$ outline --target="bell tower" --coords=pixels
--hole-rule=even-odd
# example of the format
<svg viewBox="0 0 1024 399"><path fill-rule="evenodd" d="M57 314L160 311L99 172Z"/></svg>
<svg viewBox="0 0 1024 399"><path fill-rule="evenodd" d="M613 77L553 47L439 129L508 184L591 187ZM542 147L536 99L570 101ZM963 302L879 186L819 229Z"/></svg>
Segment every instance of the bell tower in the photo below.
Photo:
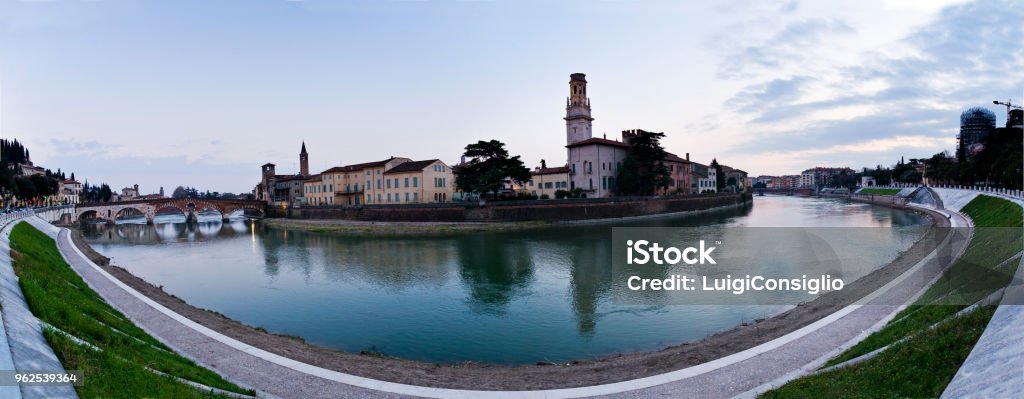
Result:
<svg viewBox="0 0 1024 399"><path fill-rule="evenodd" d="M570 75L570 95L567 99L566 112L567 141L567 145L591 138L592 134L591 130L593 118L591 116L591 108L589 99L587 95L587 82L583 73L574 73Z"/></svg>
<svg viewBox="0 0 1024 399"><path fill-rule="evenodd" d="M301 150L299 155L300 165L300 171L299 173L303 176L309 176L308 155L304 141L303 140Z"/></svg>

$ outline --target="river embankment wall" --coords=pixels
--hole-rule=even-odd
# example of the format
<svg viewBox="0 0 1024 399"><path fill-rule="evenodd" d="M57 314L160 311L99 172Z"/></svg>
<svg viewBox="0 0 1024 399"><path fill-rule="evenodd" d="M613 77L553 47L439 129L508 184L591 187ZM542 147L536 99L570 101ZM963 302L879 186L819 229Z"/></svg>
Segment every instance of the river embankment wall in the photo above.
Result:
<svg viewBox="0 0 1024 399"><path fill-rule="evenodd" d="M315 219L390 222L489 222L534 221L568 221L632 217L698 211L716 208L747 205L753 201L749 193L721 193L678 197L644 197L517 201L490 202L482 205L459 203L388 205L292 207L294 208L268 208L268 217L299 219Z"/></svg>

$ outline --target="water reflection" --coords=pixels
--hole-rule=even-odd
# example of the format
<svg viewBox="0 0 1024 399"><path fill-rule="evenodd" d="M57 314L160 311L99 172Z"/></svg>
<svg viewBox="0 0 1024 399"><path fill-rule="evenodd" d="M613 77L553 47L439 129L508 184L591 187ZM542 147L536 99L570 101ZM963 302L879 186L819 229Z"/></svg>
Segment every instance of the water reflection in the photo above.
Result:
<svg viewBox="0 0 1024 399"><path fill-rule="evenodd" d="M755 207L682 218L653 219L615 224L588 224L537 230L456 234L426 237L357 237L272 228L258 222L242 220L211 220L189 225L183 223L92 225L83 228L87 238L101 252L139 276L194 304L272 331L300 336L315 344L351 351L372 348L397 356L440 362L469 360L508 363L589 358L619 352L654 349L692 339L785 309L778 306L676 306L616 304L612 299L612 282L618 280L612 269L611 228L619 226L706 226L710 238L742 233L743 229L726 229L735 226L904 226L924 223L922 217L882 208L834 201L785 197L757 197ZM896 234L866 257L878 266L914 241L913 234ZM647 303L660 303L657 293L648 293ZM796 243L801 248L816 248L815 242ZM784 262L767 267L792 268Z"/></svg>

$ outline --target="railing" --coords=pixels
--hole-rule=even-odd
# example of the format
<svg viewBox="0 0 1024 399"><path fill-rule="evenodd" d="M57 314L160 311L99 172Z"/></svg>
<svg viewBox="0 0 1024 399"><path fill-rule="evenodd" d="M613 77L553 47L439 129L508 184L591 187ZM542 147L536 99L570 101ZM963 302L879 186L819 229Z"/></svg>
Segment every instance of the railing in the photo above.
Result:
<svg viewBox="0 0 1024 399"><path fill-rule="evenodd" d="M0 225L5 225L9 222L42 213L64 209L74 209L75 205L61 205L59 206L55 206L32 208L9 212L0 215Z"/></svg>
<svg viewBox="0 0 1024 399"><path fill-rule="evenodd" d="M1024 200L1024 190L1017 190L987 186L950 185L950 184L929 185L906 183L895 183L895 184L866 187L861 188L871 188L875 187L880 188L910 188L923 187L958 190L971 191L1006 197L1020 200Z"/></svg>

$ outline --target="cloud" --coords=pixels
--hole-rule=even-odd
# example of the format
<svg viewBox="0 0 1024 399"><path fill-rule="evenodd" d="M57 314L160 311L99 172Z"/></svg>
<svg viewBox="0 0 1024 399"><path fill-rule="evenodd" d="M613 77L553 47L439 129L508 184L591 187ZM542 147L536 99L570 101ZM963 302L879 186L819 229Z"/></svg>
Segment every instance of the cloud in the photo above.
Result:
<svg viewBox="0 0 1024 399"><path fill-rule="evenodd" d="M790 23L763 42L752 44L742 44L740 48L726 55L719 69L718 77L727 79L753 75L759 72L777 70L787 65L801 65L805 60L815 57L813 50L821 46L834 36L852 34L857 31L842 20L831 18L809 18ZM737 43L748 43L753 40L746 39L737 41Z"/></svg>
<svg viewBox="0 0 1024 399"><path fill-rule="evenodd" d="M824 164L839 152L884 154L898 160L897 150L925 152L929 155L953 145L960 110L975 105L989 105L993 99L1011 96L1024 88L1024 48L1018 41L1024 34L1024 11L1007 1L984 0L945 8L934 21L913 32L897 43L913 50L901 56L889 56L879 53L863 54L864 63L836 68L836 76L771 79L746 86L726 102L726 106L747 105L745 128L750 130L751 141L734 145L731 150L749 154L771 151ZM767 68L791 52L794 45L757 47L760 57L749 63ZM820 32L831 32L843 25L791 26L776 35L807 43L802 37Z"/></svg>

